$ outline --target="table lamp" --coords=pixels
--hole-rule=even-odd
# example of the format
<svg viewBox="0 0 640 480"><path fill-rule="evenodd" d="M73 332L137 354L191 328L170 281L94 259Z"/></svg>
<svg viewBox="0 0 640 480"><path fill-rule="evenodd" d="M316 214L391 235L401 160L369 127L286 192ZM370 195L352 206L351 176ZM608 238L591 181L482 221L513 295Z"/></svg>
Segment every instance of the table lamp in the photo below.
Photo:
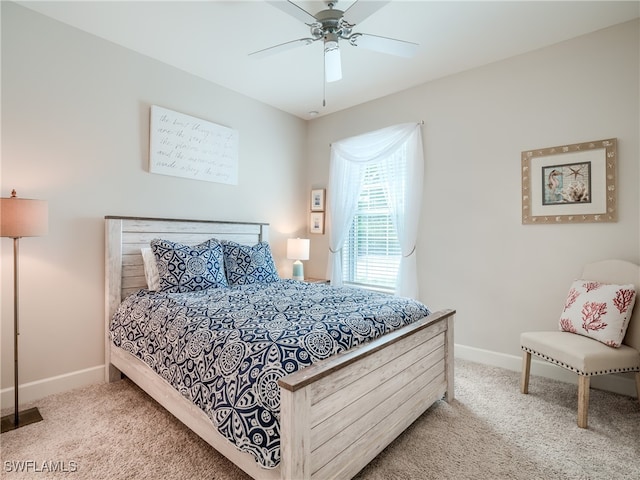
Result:
<svg viewBox="0 0 640 480"><path fill-rule="evenodd" d="M18 378L18 351L19 317L18 274L18 258L19 238L46 235L48 228L48 208L47 201L18 198L14 189L10 198L0 198L0 236L13 238L14 307L14 413L1 417L1 433L43 420L36 406L20 412L18 398L19 385Z"/></svg>
<svg viewBox="0 0 640 480"><path fill-rule="evenodd" d="M304 239L296 238L287 240L287 258L291 260L295 260L293 264L293 279L303 281L304 277L303 265L301 260L309 260L309 253L310 239Z"/></svg>

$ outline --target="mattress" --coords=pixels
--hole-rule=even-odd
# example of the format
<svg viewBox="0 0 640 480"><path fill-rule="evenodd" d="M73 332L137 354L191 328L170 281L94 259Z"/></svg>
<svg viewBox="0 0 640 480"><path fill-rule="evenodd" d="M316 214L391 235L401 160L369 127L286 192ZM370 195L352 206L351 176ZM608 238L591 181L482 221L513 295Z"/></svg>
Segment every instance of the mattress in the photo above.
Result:
<svg viewBox="0 0 640 480"><path fill-rule="evenodd" d="M127 297L117 309L110 326L110 338L114 344L139 358L187 398L205 412L220 433L241 450L252 454L260 465L266 468L276 467L280 461L279 418L280 408L279 379L316 362L352 348L423 318L430 313L426 306L415 300L354 288L305 283L291 280L281 280L271 283L245 285L185 293L169 293L141 290Z"/></svg>

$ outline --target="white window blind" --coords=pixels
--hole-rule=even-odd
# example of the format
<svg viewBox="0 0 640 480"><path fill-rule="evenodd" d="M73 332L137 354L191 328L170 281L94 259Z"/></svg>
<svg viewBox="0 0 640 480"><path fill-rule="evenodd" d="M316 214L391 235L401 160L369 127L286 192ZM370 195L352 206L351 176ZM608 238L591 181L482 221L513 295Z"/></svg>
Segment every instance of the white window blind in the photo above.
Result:
<svg viewBox="0 0 640 480"><path fill-rule="evenodd" d="M383 171L383 166L380 162L366 167L355 214L343 250L343 283L393 290L395 288L401 257L401 250L396 230L393 224L387 193L390 188Z"/></svg>

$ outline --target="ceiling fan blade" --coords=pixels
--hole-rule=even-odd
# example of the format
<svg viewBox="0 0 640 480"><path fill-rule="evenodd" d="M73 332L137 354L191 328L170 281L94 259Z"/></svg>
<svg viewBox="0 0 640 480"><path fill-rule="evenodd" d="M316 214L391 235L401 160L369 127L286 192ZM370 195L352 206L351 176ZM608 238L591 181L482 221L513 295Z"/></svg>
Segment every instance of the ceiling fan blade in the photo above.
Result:
<svg viewBox="0 0 640 480"><path fill-rule="evenodd" d="M356 1L344 12L344 18L351 24L358 24L371 15L390 2L390 0L364 1Z"/></svg>
<svg viewBox="0 0 640 480"><path fill-rule="evenodd" d="M249 56L256 58L262 58L278 53L302 46L311 44L318 39L312 38L303 38L287 42L270 47L250 53Z"/></svg>
<svg viewBox="0 0 640 480"><path fill-rule="evenodd" d="M415 55L420 44L418 44L411 42L379 36L368 34L355 33L350 37L349 42L351 45L383 53L409 58Z"/></svg>
<svg viewBox="0 0 640 480"><path fill-rule="evenodd" d="M340 49L336 46L335 48L325 48L324 54L325 68L325 79L327 83L337 81L342 78Z"/></svg>
<svg viewBox="0 0 640 480"><path fill-rule="evenodd" d="M288 0L266 0L266 2L286 13L303 22L307 24L311 24L317 22L316 18L311 14L294 3Z"/></svg>

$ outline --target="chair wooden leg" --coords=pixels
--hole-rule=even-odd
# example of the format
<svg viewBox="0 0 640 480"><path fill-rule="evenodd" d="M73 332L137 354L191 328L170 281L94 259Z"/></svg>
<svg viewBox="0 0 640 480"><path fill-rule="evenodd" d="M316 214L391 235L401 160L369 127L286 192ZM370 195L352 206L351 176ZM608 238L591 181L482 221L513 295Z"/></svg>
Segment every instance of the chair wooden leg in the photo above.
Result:
<svg viewBox="0 0 640 480"><path fill-rule="evenodd" d="M640 372L636 372L635 376L636 388L637 398L640 403Z"/></svg>
<svg viewBox="0 0 640 480"><path fill-rule="evenodd" d="M578 417L577 421L578 427L583 428L587 428L588 418L589 395L590 381L590 377L585 375L578 375Z"/></svg>
<svg viewBox="0 0 640 480"><path fill-rule="evenodd" d="M528 393L528 388L530 372L531 358L531 353L523 351L523 357L521 378L521 382L520 386L521 390L521 393L526 394Z"/></svg>

